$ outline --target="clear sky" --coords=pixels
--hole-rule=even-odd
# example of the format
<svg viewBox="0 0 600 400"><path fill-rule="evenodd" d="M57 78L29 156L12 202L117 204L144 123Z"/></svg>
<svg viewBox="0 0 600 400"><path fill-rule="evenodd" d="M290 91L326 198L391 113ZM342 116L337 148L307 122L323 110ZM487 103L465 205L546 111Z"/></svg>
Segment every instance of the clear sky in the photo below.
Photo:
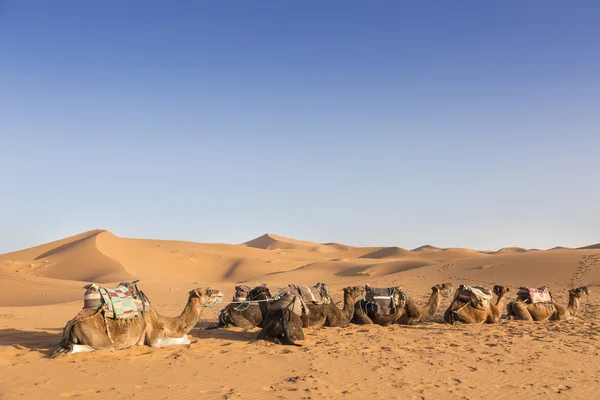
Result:
<svg viewBox="0 0 600 400"><path fill-rule="evenodd" d="M121 236L238 243L269 232L306 240L364 245L394 245L411 248L424 244L492 249L508 246L547 248L557 245L582 246L600 241L600 1L264 1L65 1L0 0L0 252L16 250L99 227Z"/></svg>

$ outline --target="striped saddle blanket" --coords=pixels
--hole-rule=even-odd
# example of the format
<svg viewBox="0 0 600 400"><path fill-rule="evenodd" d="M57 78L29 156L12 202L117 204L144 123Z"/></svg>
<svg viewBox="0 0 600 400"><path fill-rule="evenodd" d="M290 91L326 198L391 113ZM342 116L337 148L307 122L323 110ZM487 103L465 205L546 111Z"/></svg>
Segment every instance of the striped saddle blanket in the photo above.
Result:
<svg viewBox="0 0 600 400"><path fill-rule="evenodd" d="M135 300L129 288L121 285L113 289L101 287L95 284L85 285L86 290L84 301L84 308L97 308L101 307L106 318L117 319L126 319L138 316L138 308Z"/></svg>

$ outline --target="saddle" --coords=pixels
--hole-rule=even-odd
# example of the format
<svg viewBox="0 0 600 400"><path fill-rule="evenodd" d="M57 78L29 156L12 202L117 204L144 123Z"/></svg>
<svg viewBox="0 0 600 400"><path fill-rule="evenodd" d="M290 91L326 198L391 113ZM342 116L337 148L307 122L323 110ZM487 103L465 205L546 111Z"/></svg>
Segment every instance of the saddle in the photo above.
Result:
<svg viewBox="0 0 600 400"><path fill-rule="evenodd" d="M493 295L491 290L483 286L473 286L465 285L461 284L455 294L454 301L458 299L468 303L470 302L473 307L480 309L486 309L490 306Z"/></svg>
<svg viewBox="0 0 600 400"><path fill-rule="evenodd" d="M316 285L311 287L294 285L289 285L295 287L302 297L305 302L310 302L318 305L329 304L331 303L331 299L329 295L327 285L324 283L317 283Z"/></svg>
<svg viewBox="0 0 600 400"><path fill-rule="evenodd" d="M299 316L303 314L308 315L309 311L307 306L299 289L294 285L288 285L288 286L278 291L277 300L267 302L267 310L280 311L286 309L290 309L294 313Z"/></svg>
<svg viewBox="0 0 600 400"><path fill-rule="evenodd" d="M94 283L83 286L86 290L84 297L84 308L101 309L105 318L118 319L126 319L138 317L139 313L150 308L150 303L144 293L137 288L136 281L131 282L122 282L115 288L108 288L99 286Z"/></svg>
<svg viewBox="0 0 600 400"><path fill-rule="evenodd" d="M406 303L407 297L400 287L380 288L375 288L368 285L365 285L365 299L367 303L367 307L376 315L385 315L396 314L399 308L403 307Z"/></svg>
<svg viewBox="0 0 600 400"><path fill-rule="evenodd" d="M553 299L548 287L547 286L543 286L538 288L520 287L517 293L516 302L523 302L531 304L537 304L541 303L546 304L553 304Z"/></svg>

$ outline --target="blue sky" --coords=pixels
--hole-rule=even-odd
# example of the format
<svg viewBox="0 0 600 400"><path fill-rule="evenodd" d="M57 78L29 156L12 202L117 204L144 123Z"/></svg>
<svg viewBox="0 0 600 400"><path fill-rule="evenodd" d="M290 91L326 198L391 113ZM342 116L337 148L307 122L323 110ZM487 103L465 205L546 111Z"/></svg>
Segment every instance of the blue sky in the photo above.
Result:
<svg viewBox="0 0 600 400"><path fill-rule="evenodd" d="M96 228L107 229L120 236L239 243L267 232L322 242L336 241L357 245L394 245L411 248L424 244L492 249L508 246L547 248L558 245L579 246L600 242L600 187L596 178L600 168L600 59L600 3L592 1L416 2L292 1L62 1L1 0L0 11L0 252L15 250Z"/></svg>

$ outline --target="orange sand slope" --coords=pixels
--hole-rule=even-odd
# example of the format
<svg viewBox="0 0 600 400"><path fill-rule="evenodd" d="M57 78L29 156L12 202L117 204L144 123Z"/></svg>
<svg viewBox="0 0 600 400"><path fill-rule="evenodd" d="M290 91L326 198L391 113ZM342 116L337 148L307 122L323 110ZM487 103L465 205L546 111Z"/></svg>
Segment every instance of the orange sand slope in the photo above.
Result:
<svg viewBox="0 0 600 400"><path fill-rule="evenodd" d="M574 249L558 247L546 251L509 247L494 251L436 247L427 245L410 250L399 247L358 247L335 243L316 243L267 234L241 244L210 244L175 241L122 238L102 230L94 230L57 241L0 256L0 389L0 398L72 397L97 398L107 395L116 398L195 398L199 394L209 398L251 399L256 398L323 398L404 397L481 398L492 390L502 399L519 395L547 397L561 393L580 399L600 391L598 346L600 310L594 291L600 284L600 245ZM89 354L78 354L57 360L48 359L60 339L63 325L82 308L83 285L91 282L110 285L135 278L161 314L177 316L185 303L190 289L207 286L217 287L229 298L236 283L258 284L266 283L275 288L291 283L312 285L319 281L328 283L335 301L341 301L341 288L351 285L400 286L414 299L425 304L431 285L443 282L492 285L527 286L549 285L559 300L565 303L567 289L586 284L592 291L583 321L527 324L514 321L491 326L450 326L437 322L450 300L446 298L434 320L411 327L350 326L346 328L307 329L302 348L291 348L255 341L257 331L200 329L216 319L216 309L207 309L199 325L191 333L192 345L159 349L139 348Z"/></svg>

